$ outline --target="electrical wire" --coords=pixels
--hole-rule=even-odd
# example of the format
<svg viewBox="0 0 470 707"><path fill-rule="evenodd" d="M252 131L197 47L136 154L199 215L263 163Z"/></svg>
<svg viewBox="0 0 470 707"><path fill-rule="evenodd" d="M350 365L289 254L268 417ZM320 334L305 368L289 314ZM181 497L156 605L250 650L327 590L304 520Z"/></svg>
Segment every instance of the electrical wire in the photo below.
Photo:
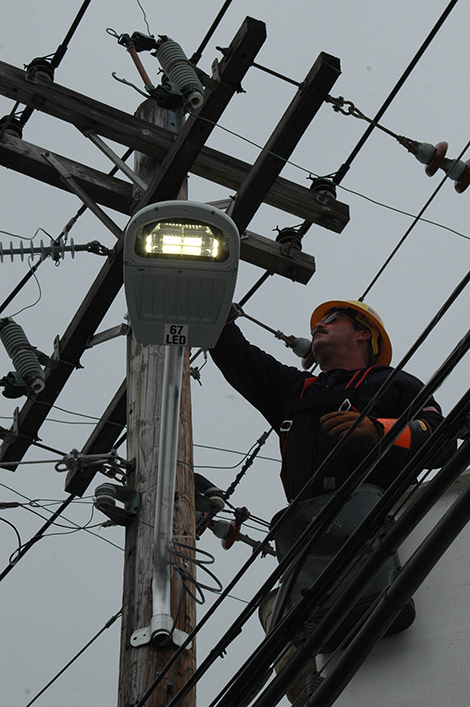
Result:
<svg viewBox="0 0 470 707"><path fill-rule="evenodd" d="M192 445L195 447L213 450L227 453L236 454L244 457L245 458L250 454L251 450L253 450L257 443L254 443L250 448L248 452L243 452L236 450L229 449L217 447L209 445L195 444ZM259 454L257 458L278 463L280 462L280 459L273 458L260 455Z"/></svg>
<svg viewBox="0 0 470 707"><path fill-rule="evenodd" d="M55 70L61 62L68 48L70 42L84 15L92 0L84 0L84 1L63 41L59 46L53 56L50 63L51 68ZM23 127L32 115L35 109L34 107L26 107L22 112L19 122L20 126Z"/></svg>
<svg viewBox="0 0 470 707"><path fill-rule="evenodd" d="M470 236L464 234L450 227L435 221L419 217L415 214L403 210L372 198L362 193L346 187L338 183L336 186L348 193L358 197L376 205L391 211L414 219L418 219L422 222L447 231L465 239L470 240ZM271 155L283 160L287 164L307 174L311 177L320 178L327 178L323 175L320 175L309 169L282 157L238 133L223 126L219 123L189 111L190 114L199 119L206 121L236 137L246 142ZM256 291L261 284L267 279L269 273L264 273L260 279L263 282L256 283L252 289Z"/></svg>
<svg viewBox="0 0 470 707"><path fill-rule="evenodd" d="M173 545L172 554L177 557L183 559L185 563L189 563L194 565L207 574L214 580L216 586L212 587L197 580L181 562L174 562L173 566L180 576L182 580L185 591L195 602L201 605L205 603L205 597L202 589L213 592L218 593L223 590L223 586L215 575L205 565L215 563L215 558L209 553L200 548L176 541L173 541ZM208 558L207 560L192 556L180 550L176 550L175 546L200 554ZM189 584L194 585L199 598L189 589Z"/></svg>
<svg viewBox="0 0 470 707"><path fill-rule="evenodd" d="M432 194L426 202L405 233L386 260L359 299L362 302L372 288L403 244L413 229L420 220L421 216L429 206L437 195L444 184L449 179L448 174L445 174L443 178ZM470 147L470 140L461 152L457 160L459 160Z"/></svg>
<svg viewBox="0 0 470 707"><path fill-rule="evenodd" d="M70 496L62 502L59 508L55 511L49 511L52 515L28 542L24 543L15 560L14 564L8 564L0 575L0 581L2 581L19 561L29 550L34 545L43 537L48 529L54 524L55 520L61 516L65 510L76 498L76 494L70 494ZM104 537L93 532L85 528L86 531L92 535L122 551L123 548ZM13 489L0 481L0 486L5 488L30 501L32 500L23 494ZM64 519L73 524L74 522L68 519Z"/></svg>
<svg viewBox="0 0 470 707"><path fill-rule="evenodd" d="M22 546L22 542L20 534L18 530L15 525L8 520L0 516L0 520L10 526L14 531L16 535L18 542L18 551Z"/></svg>
<svg viewBox="0 0 470 707"><path fill-rule="evenodd" d="M74 415L80 417L86 418L90 420L101 422L105 422L111 425L117 426L123 429L123 425L104 418L97 417L88 415L65 409L53 404L47 403L43 401L36 400L37 403L44 405L52 409L56 409L67 414ZM90 423L68 422L64 420L48 420L65 424L94 424L94 422Z"/></svg>
<svg viewBox="0 0 470 707"><path fill-rule="evenodd" d="M54 522L55 518L59 517L71 502L74 496L72 494L60 507L46 522L27 543L26 542L19 551L14 564L9 563L0 575L0 583L19 561L29 550L34 544L40 540L46 531Z"/></svg>
<svg viewBox="0 0 470 707"><path fill-rule="evenodd" d="M455 3L451 3L451 5L456 3L454 2ZM33 704L31 703L30 703L28 704ZM66 412L68 412L67 410ZM95 419L97 419L96 417ZM139 4L140 4L140 3L139 2ZM460 235L461 235L461 234L460 233ZM465 236L464 235L464 237L465 237Z"/></svg>
<svg viewBox="0 0 470 707"><path fill-rule="evenodd" d="M196 65L199 61L205 48L221 21L224 15L231 4L232 0L225 0L223 5L216 17L214 21L207 32L200 45L196 51L191 57L189 61L193 64Z"/></svg>
<svg viewBox="0 0 470 707"><path fill-rule="evenodd" d="M135 707L142 707L180 654L217 609L228 593L238 582L274 535L281 523L286 521L313 483L315 478L341 449L382 394L386 391L398 374L436 325L470 280L470 270L440 309L374 397L359 416L357 421L337 444L320 466L316 473L292 502L281 519L253 552L251 556L231 581L175 654L139 701ZM293 561L290 553L278 566L253 598L247 607L218 644L226 646L237 635L238 630L252 614L261 599L283 572L287 563ZM397 432L386 440L387 434L377 449L372 451L356 471L362 473L367 470L372 460L376 463L378 457L386 453L402 430L411 415L411 410L406 412L397 420ZM188 691L209 668L221 651L216 648L199 667L186 685ZM456 365L457 355L463 355L464 351L462 341L454 350L452 364L446 361L447 366L445 371L439 371L441 375L448 375L450 368ZM429 395L429 382L417 397L422 398L424 392ZM322 531L322 526L317 525L317 534ZM292 556L298 551L294 545ZM330 522L330 518L326 517L324 522ZM180 704L173 700L171 705ZM301 537L296 543L303 542Z"/></svg>
<svg viewBox="0 0 470 707"><path fill-rule="evenodd" d="M390 105L410 75L440 29L450 13L459 0L451 0L442 14L439 18L410 63L385 101L374 118L375 123L379 121ZM342 180L348 171L353 161L360 151L374 129L375 125L370 125L367 129L350 155L337 172L334 178L334 182L339 185Z"/></svg>
<svg viewBox="0 0 470 707"><path fill-rule="evenodd" d="M44 260L51 256L49 255L42 255L34 266L32 266L28 272L16 286L0 307L0 315L10 303L27 283L34 274ZM45 231L41 228L36 231L34 238L40 229L45 232L51 239L54 245L58 245L63 238L65 243L71 229L82 215L87 211L88 207L83 204L77 211L75 215L69 220L58 236L54 239ZM120 159L125 162L133 153L133 149L128 149ZM109 172L109 176L114 176L119 169L118 165L113 167ZM25 240L33 240L26 237ZM61 262L59 259L56 264ZM5 230L1 232L7 233ZM20 238L20 236L14 236Z"/></svg>
<svg viewBox="0 0 470 707"><path fill-rule="evenodd" d="M147 18L146 12L140 0L136 0L137 3L142 12L145 24L147 29L148 34L149 38L154 36L151 32L149 24Z"/></svg>
<svg viewBox="0 0 470 707"><path fill-rule="evenodd" d="M25 707L29 707L62 675L102 634L105 630L111 627L122 614L122 607L116 614L109 619L100 631L99 630L93 637L49 682L45 685Z"/></svg>

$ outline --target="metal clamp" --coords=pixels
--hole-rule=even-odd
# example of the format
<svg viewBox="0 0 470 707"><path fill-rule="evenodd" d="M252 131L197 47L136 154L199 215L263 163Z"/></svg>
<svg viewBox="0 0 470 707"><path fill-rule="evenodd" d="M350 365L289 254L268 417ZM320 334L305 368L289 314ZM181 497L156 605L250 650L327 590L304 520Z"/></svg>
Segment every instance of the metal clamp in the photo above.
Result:
<svg viewBox="0 0 470 707"><path fill-rule="evenodd" d="M136 648L153 642L156 646L163 647L170 645L181 646L187 638L188 634L178 629L174 628L174 622L171 616L164 614L158 614L152 617L150 625L148 627L134 631L131 637L131 645ZM191 648L191 643L188 643L187 649Z"/></svg>
<svg viewBox="0 0 470 707"><path fill-rule="evenodd" d="M105 454L92 454L88 455L80 453L77 449L73 449L69 454L64 456L62 460L55 465L55 470L59 472L83 472L87 467L94 466L100 467L97 471L124 484L127 478L127 471L133 468L133 462L130 462L118 456L115 449Z"/></svg>
<svg viewBox="0 0 470 707"><path fill-rule="evenodd" d="M109 483L105 483L95 488L94 506L108 517L117 525L126 525L136 517L140 501L138 493L133 489ZM124 503L124 508L116 507L116 500Z"/></svg>

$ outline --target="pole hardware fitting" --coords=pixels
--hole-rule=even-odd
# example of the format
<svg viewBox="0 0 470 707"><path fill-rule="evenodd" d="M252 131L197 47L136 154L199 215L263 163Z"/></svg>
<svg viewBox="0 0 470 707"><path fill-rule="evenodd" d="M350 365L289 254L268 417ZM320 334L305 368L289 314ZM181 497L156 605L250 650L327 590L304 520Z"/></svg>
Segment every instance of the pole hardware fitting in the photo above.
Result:
<svg viewBox="0 0 470 707"><path fill-rule="evenodd" d="M163 648L171 645L178 646L182 646L187 638L188 634L178 629L174 628L174 621L171 616L164 614L157 614L152 617L150 625L145 628L136 630L132 635L130 641L131 645L136 648L152 643L157 647ZM186 649L191 649L191 641L186 647Z"/></svg>
<svg viewBox="0 0 470 707"><path fill-rule="evenodd" d="M51 62L51 60L46 57L39 57L32 60L25 68L26 73L24 78L28 81L33 83L44 82L52 83L54 80L54 68Z"/></svg>
<svg viewBox="0 0 470 707"><path fill-rule="evenodd" d="M19 435L19 409L18 407L14 409L13 418L13 422L12 426L10 430L0 427L0 439L2 439L8 443L13 443L18 439Z"/></svg>
<svg viewBox="0 0 470 707"><path fill-rule="evenodd" d="M126 483L128 471L132 470L134 463L123 459L117 455L117 451L113 448L109 453L103 454L92 454L88 455L80 453L77 449L72 449L70 453L64 456L62 460L55 465L55 470L61 473L66 472L71 472L83 474L94 467L99 467L97 471L124 484Z"/></svg>
<svg viewBox="0 0 470 707"><path fill-rule="evenodd" d="M95 507L103 513L116 525L126 525L136 518L140 503L139 494L133 489L109 483L105 483L95 488L93 503ZM123 503L124 507L122 508L116 505L116 501Z"/></svg>
<svg viewBox="0 0 470 707"><path fill-rule="evenodd" d="M425 173L431 177L441 168L454 183L454 187L457 193L462 194L470 184L470 159L465 162L459 159L452 160L445 157L448 147L448 143L443 141L434 146L428 143L422 143L407 137L398 135L365 115L350 101L345 100L342 96L335 98L329 96L324 100L333 104L333 111L338 112L364 120L374 127L378 128L393 137L403 146L415 156L418 161L425 165Z"/></svg>
<svg viewBox="0 0 470 707"><path fill-rule="evenodd" d="M77 370L84 369L84 366L78 361L75 362L67 361L61 357L61 341L59 335L56 335L53 342L53 352L50 358L49 357L44 365L53 368L58 368L59 363L70 366ZM38 351L38 355L45 355Z"/></svg>
<svg viewBox="0 0 470 707"><path fill-rule="evenodd" d="M14 115L10 114L11 115L6 115L0 118L0 140L4 142L5 140L5 135L10 135L16 138L22 139L23 134L23 126L20 119Z"/></svg>
<svg viewBox="0 0 470 707"><path fill-rule="evenodd" d="M286 335L281 331L275 330L256 319L246 314L240 305L235 305L239 311L241 315L270 332L278 339L282 340L287 348L291 348L294 354L295 354L301 358L305 357L311 346L311 341L305 338L292 335Z"/></svg>
<svg viewBox="0 0 470 707"><path fill-rule="evenodd" d="M57 368L59 364L62 364L70 366L77 370L85 368L79 361L73 362L68 361L64 360L61 356L61 343L59 335L56 335L53 342L53 351L52 355L48 358L44 353L38 351L37 354L40 361L47 367L53 368ZM44 356L44 359L39 358L40 356Z"/></svg>

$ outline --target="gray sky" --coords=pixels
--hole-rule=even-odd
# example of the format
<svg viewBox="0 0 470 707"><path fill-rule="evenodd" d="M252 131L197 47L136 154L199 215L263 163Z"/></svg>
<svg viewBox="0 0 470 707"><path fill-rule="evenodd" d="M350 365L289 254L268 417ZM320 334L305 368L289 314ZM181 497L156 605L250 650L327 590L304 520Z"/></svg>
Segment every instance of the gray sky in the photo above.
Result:
<svg viewBox="0 0 470 707"><path fill-rule="evenodd" d="M121 606L123 530L117 528L69 533L69 527L60 527L31 550L0 585L2 625L0 642L5 673L4 705L23 707L104 624ZM444 0L300 2L235 0L198 64L209 73L213 59L222 57L215 47L228 45L247 14L266 22L268 38L256 61L301 82L321 50L340 58L343 72L331 94L351 100L365 115L374 116L446 6ZM390 136L376 130L356 158L338 193L339 200L350 205L351 220L341 235L313 226L305 238L304 250L316 257L317 272L306 287L275 276L250 300L247 312L272 327L297 336L307 336L311 310L323 300L359 298L440 181L443 171L428 179L421 164ZM468 269L468 207L470 190L459 196L450 181L444 185L424 216L431 222L417 225L366 299L381 314L394 345L393 364L398 362ZM456 158L468 142L469 97L465 53L470 15L468 4L460 1L381 121L392 131L423 142L449 141L448 157ZM135 0L93 0L56 74L57 83L133 114L141 96L112 78L111 72L141 86L130 57L105 30L112 27L118 34L146 30L142 12ZM218 448L247 452L268 424L227 386L210 361L202 372L202 387L193 381L194 440L199 471L224 488L233 480L242 456L214 450ZM34 345L48 353L57 334L61 336L104 261L90 254L79 253L56 267L48 260L37 271L42 295L33 281L1 316L15 316ZM219 123L238 135L215 129L207 145L252 163L272 131L296 91L293 86L252 68L243 83L244 93L235 96ZM0 60L19 67L36 57L53 53L68 30L81 3L27 2L3 4ZM55 237L80 206L76 197L2 168L0 230L31 238L39 227ZM51 707L115 704L120 630L117 623L35 704ZM335 172L351 152L367 126L364 122L334 113L330 105L323 106L281 175L307 187L309 173L321 175ZM62 409L99 418L125 375L125 342L123 338L97 347L83 356L84 370L76 371L57 402ZM170 3L144 2L151 33L171 35L190 57L199 44L223 2L174 0ZM1 469L1 500L39 499L40 506L64 497L64 478L53 469L58 457L32 447L26 459L51 462L21 466L14 474ZM268 519L283 506L276 439L271 437L262 454L270 459L257 461L232 499L236 505L247 506L254 515ZM39 113L32 116L24 131L25 140L107 172L112 166L74 127ZM426 381L466 331L470 297L466 291L406 368ZM82 446L93 428L92 420L53 410L40 432L43 442L66 453ZM205 707L262 635L255 619L241 639L200 685L199 704ZM206 532L199 545L216 556L215 572L225 584L249 555L249 547L236 545L227 555ZM436 395L447 413L468 386L470 365L467 356ZM300 224L301 220L263 205L249 229L274 238L273 228ZM299 361L272 336L246 320L241 324L249 339L294 366ZM199 658L243 607L232 598L199 640ZM96 239L111 248L115 238L89 213L72 230L76 244ZM26 509L2 511L26 542L43 521ZM188 187L191 200L210 201L231 196L231 191L191 176ZM234 594L245 601L274 567L273 558L262 559ZM18 259L0 264L2 300L24 274L28 266ZM241 263L235 299L240 299L262 273L257 268ZM1 523L1 569L18 544L13 529ZM91 520L90 498L68 510L66 517L81 526ZM119 324L127 310L121 293L99 330ZM0 398L1 425L8 427L17 402ZM158 82L156 60L145 54L141 56L149 74ZM0 377L12 368L3 346L0 350ZM10 113L13 103L1 96L2 115ZM1 233L4 247L18 240ZM111 214L122 227L126 223L121 214ZM106 520L96 512L90 524Z"/></svg>

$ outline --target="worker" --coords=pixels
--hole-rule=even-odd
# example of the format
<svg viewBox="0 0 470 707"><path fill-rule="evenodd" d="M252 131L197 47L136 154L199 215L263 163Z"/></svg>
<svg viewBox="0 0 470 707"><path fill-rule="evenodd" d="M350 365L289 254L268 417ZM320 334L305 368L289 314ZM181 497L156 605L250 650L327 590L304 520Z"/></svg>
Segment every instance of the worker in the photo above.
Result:
<svg viewBox="0 0 470 707"><path fill-rule="evenodd" d="M304 529L401 415L423 387L422 381L400 370L393 382L351 434L341 450L333 455L327 464L322 464L340 439L345 435L391 373L392 345L381 318L374 309L362 302L350 300L334 300L318 305L311 315L310 326L312 338L311 347L303 361L304 371L285 365L247 341L235 322L241 312L234 305L216 347L211 352L212 358L228 382L260 412L279 435L282 460L281 477L289 503L303 490L302 502L275 538L279 560L283 557ZM285 610L299 598L303 587L310 585L400 472L442 420L441 408L431 397L358 489L326 534L315 543L310 557L300 571L285 604ZM396 632L408 627L415 617L412 601L397 619L389 632ZM275 589L260 610L262 624L269 630L269 616L276 613L274 602L280 599ZM386 566L386 572L369 591L361 611L373 602L387 580L391 568ZM324 652L335 649L351 626L350 620L324 648ZM320 370L317 376L308 371L316 362ZM392 568L398 568L398 557L392 560Z"/></svg>
<svg viewBox="0 0 470 707"><path fill-rule="evenodd" d="M303 488L338 441L356 421L360 413L389 376L392 351L391 342L381 319L375 310L362 302L337 300L323 303L314 310L310 321L312 336L311 349L303 361L304 367L309 368L316 362L321 370L318 376L281 363L246 340L234 322L240 313L234 306L228 321L215 348L211 352L212 358L229 383L259 411L279 434L282 459L281 477L288 501L292 501ZM349 442L313 482L309 495L318 496L338 489L369 451L392 426L423 386L421 380L401 370L392 384L349 438ZM399 471L425 441L442 420L441 408L431 398L395 442L392 450L382 459L368 478L368 482L384 489L388 487Z"/></svg>

